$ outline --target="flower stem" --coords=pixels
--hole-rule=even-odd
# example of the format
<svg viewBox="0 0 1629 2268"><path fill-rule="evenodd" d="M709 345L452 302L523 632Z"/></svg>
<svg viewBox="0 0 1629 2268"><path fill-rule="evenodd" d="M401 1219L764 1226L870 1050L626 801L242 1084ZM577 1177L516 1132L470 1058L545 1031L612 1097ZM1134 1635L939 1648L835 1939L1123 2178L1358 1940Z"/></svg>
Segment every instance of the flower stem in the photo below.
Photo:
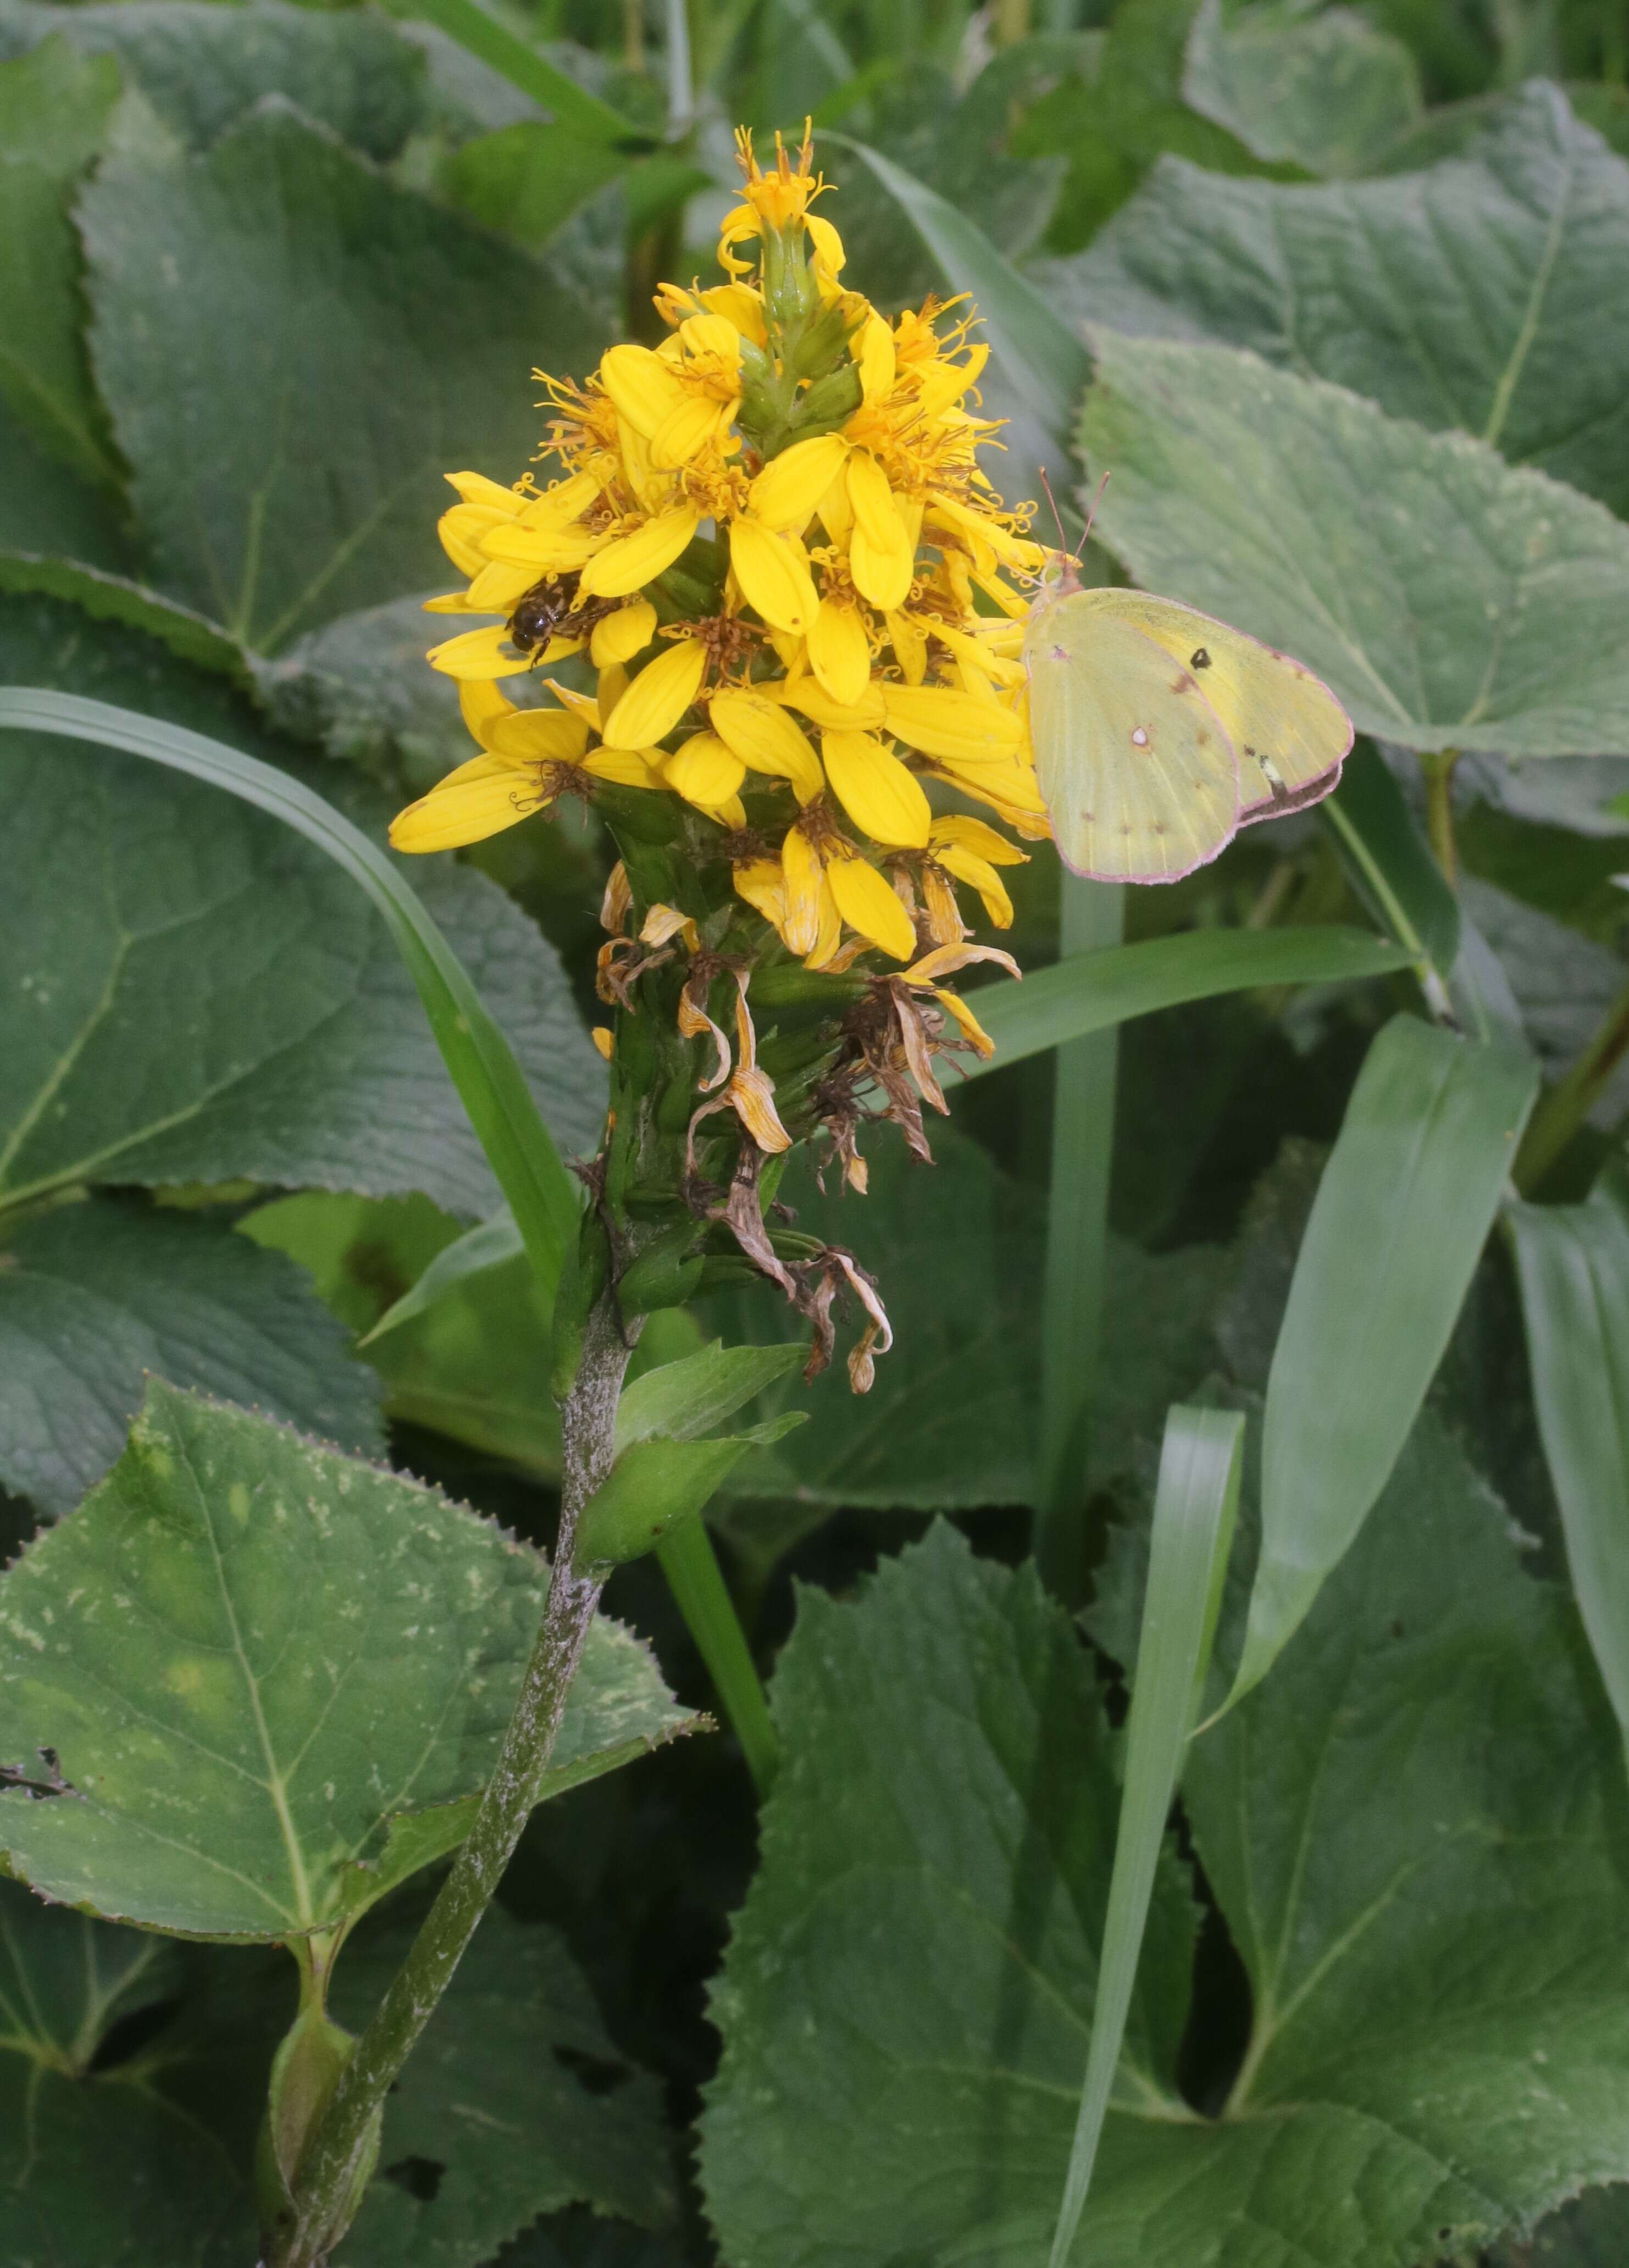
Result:
<svg viewBox="0 0 1629 2268"><path fill-rule="evenodd" d="M1586 1048L1536 1110L1520 1145L1512 1172L1515 1185L1523 1197L1530 1196L1542 1183L1581 1128L1629 1048L1629 983L1614 998Z"/></svg>
<svg viewBox="0 0 1629 2268"><path fill-rule="evenodd" d="M602 1296L590 1314L575 1381L563 1407L564 1462L560 1531L542 1623L501 1749L470 1831L405 1961L348 2061L299 2166L291 2212L267 2252L268 2268L321 2268L343 2235L347 2200L354 2200L376 2113L439 2001L496 1889L535 1803L602 1586L572 1572L572 1549L578 1516L610 1469L616 1403L630 1353L610 1296Z"/></svg>
<svg viewBox="0 0 1629 2268"><path fill-rule="evenodd" d="M1452 779L1459 757L1459 750L1450 749L1436 753L1423 753L1420 761L1426 781L1427 831L1434 853L1450 887L1457 888L1458 865L1452 806Z"/></svg>

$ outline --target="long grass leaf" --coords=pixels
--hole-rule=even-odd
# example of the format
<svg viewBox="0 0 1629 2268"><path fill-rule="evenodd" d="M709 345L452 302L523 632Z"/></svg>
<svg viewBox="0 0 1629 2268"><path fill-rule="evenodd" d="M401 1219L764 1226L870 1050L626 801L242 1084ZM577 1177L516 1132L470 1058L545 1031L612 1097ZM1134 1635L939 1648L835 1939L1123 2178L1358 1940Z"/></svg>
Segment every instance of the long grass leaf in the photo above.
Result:
<svg viewBox="0 0 1629 2268"><path fill-rule="evenodd" d="M654 137L559 70L506 25L473 0L387 0L392 14L431 22L451 40L537 101L552 122L579 138L638 151L654 146Z"/></svg>
<svg viewBox="0 0 1629 2268"><path fill-rule="evenodd" d="M1598 1193L1584 1204L1549 1207L1512 1203L1505 1213L1514 1242L1540 1434L1559 1507L1568 1560L1579 1609L1615 1713L1629 1742L1629 1220L1607 1195Z"/></svg>
<svg viewBox="0 0 1629 2268"><path fill-rule="evenodd" d="M1060 468L1071 461L1074 428L1092 368L1087 348L1030 282L1002 254L974 221L932 189L864 143L829 132L826 137L852 150L899 204L954 289L972 293L993 354L1014 388L1057 446Z"/></svg>
<svg viewBox="0 0 1629 2268"><path fill-rule="evenodd" d="M974 998L980 1020L997 1048L991 1059L966 1059L965 1077L975 1078L1146 1013L1231 991L1284 984L1359 982L1410 967L1410 948L1347 926L1320 927L1194 932L1069 957L1021 981L1006 980L979 989Z"/></svg>
<svg viewBox="0 0 1629 2268"><path fill-rule="evenodd" d="M136 755L220 788L283 821L321 849L365 890L384 918L414 980L442 1057L514 1216L546 1296L551 1296L569 1239L575 1235L580 1200L505 1037L485 1008L468 974L417 896L385 853L324 800L289 775L200 733L109 704L46 689L0 688L0 725L94 743Z"/></svg>
<svg viewBox="0 0 1629 2268"><path fill-rule="evenodd" d="M1386 1025L1370 1049L1317 1195L1298 1258L1270 1373L1264 1425L1261 1545L1243 1653L1227 1706L1259 1683L1345 1551L1387 1480L1437 1367L1493 1221L1539 1079L1534 1058L1510 1043L1477 1044L1404 1015Z"/></svg>
<svg viewBox="0 0 1629 2268"><path fill-rule="evenodd" d="M410 1288L395 1300L357 1343L359 1347L368 1346L390 1331L419 1316L468 1278L512 1260L525 1251L524 1242L512 1211L506 1207L481 1222L436 1254Z"/></svg>
<svg viewBox="0 0 1629 2268"><path fill-rule="evenodd" d="M767 1700L706 1528L699 1517L682 1524L659 1544L656 1554L686 1624L700 1652L730 1724L737 1736L758 1796L767 1796L778 1763L778 1742Z"/></svg>
<svg viewBox="0 0 1629 2268"><path fill-rule="evenodd" d="M1203 1695L1238 1503L1244 1420L1235 1412L1176 1406L1168 1415L1154 1512L1150 1564L1127 1729L1126 1769L1084 2083L1064 2198L1050 2252L1050 2268L1065 2268L1078 2232L1124 2036L1159 1857L1183 1756Z"/></svg>
<svg viewBox="0 0 1629 2268"><path fill-rule="evenodd" d="M1041 1488L1036 1519L1034 1552L1049 1587L1070 1603L1079 1603L1084 1594L1087 1451L1098 1358L1117 1088L1117 1027L1110 1027L1065 1043L1057 1050L1047 1239L1043 1299ZM1060 946L1069 955L1113 950L1123 934L1124 889L1065 876L1062 880Z"/></svg>

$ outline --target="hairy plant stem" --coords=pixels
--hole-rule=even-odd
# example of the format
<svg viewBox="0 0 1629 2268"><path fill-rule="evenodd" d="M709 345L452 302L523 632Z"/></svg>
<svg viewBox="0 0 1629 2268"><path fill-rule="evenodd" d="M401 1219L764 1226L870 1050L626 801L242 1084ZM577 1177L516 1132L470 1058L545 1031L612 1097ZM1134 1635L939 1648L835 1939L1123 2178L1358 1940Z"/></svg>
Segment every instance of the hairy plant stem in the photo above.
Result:
<svg viewBox="0 0 1629 2268"><path fill-rule="evenodd" d="M375 2116L443 1995L496 1889L535 1803L602 1586L572 1571L572 1548L579 1513L611 1469L615 1410L630 1351L611 1295L605 1294L590 1313L576 1378L562 1406L563 1473L560 1531L542 1622L498 1757L470 1831L404 1962L349 2060L300 2161L290 2221L268 2250L267 2268L322 2268L343 2235L372 2142Z"/></svg>

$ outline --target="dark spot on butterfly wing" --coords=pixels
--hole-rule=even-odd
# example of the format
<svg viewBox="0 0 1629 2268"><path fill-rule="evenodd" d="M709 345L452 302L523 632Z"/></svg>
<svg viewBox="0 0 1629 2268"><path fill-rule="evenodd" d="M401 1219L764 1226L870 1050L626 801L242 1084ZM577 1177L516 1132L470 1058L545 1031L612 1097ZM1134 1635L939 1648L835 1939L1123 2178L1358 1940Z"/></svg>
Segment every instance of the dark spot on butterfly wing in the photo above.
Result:
<svg viewBox="0 0 1629 2268"><path fill-rule="evenodd" d="M1201 646L1197 648L1190 659L1190 667L1196 671L1213 666L1213 659L1206 648Z"/></svg>

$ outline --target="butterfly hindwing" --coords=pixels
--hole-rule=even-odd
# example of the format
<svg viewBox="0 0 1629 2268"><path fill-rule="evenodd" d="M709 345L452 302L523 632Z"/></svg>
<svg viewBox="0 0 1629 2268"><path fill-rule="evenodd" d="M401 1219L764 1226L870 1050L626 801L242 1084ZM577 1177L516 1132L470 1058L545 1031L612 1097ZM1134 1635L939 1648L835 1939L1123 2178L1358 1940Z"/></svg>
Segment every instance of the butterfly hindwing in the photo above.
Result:
<svg viewBox="0 0 1629 2268"><path fill-rule="evenodd" d="M1239 759L1227 731L1197 674L1118 602L1134 594L1093 588L1042 603L1032 619L1024 645L1037 773L1060 855L1074 872L1097 880L1174 880L1215 857L1236 831L1239 801Z"/></svg>
<svg viewBox="0 0 1629 2268"><path fill-rule="evenodd" d="M1239 752L1240 824L1285 814L1318 800L1334 786L1353 740L1353 725L1332 692L1298 662L1221 622L1177 603L1139 592L1117 591L1109 595L1117 611L1194 673Z"/></svg>

